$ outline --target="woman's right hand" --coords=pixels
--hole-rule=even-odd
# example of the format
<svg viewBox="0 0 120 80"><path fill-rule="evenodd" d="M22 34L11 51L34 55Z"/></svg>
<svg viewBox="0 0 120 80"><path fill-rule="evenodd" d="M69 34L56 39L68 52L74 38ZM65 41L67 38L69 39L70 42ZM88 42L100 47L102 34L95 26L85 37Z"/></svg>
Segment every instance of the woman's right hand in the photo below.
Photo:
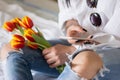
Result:
<svg viewBox="0 0 120 80"><path fill-rule="evenodd" d="M68 27L66 31L66 36L69 37L83 37L85 35L86 37L87 30L86 30L80 26L78 25L72 25ZM73 40L71 39L67 41L72 44L76 43L77 40Z"/></svg>

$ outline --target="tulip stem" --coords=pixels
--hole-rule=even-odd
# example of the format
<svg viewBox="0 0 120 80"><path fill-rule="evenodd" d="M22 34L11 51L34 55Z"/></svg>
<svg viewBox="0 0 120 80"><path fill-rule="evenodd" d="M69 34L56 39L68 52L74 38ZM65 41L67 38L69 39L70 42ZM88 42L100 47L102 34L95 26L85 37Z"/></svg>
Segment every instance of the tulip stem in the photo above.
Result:
<svg viewBox="0 0 120 80"><path fill-rule="evenodd" d="M43 49L47 48L47 47L41 44L34 42L29 42L29 44L35 44L39 46L39 48L43 50Z"/></svg>
<svg viewBox="0 0 120 80"><path fill-rule="evenodd" d="M24 29L23 31L22 27L20 27L17 23L16 25L21 34L24 35Z"/></svg>

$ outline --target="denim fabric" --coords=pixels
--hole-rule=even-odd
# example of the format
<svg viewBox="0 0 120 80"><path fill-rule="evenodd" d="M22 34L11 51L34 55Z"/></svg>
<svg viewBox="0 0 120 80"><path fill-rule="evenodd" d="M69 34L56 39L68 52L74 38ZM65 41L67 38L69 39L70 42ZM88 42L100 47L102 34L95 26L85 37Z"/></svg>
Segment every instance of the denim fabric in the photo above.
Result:
<svg viewBox="0 0 120 80"><path fill-rule="evenodd" d="M108 69L106 70L104 69L103 73L100 73L101 71L97 74L93 80L119 80L120 78L120 48L106 48L104 49L97 49L96 52L100 55L102 55L102 59L104 63L104 66ZM59 76L57 80L69 80L67 79L72 80L85 80L87 79L80 78L76 73L72 71L69 65L67 65L64 70L62 74Z"/></svg>
<svg viewBox="0 0 120 80"><path fill-rule="evenodd" d="M27 47L24 47L23 50L23 54L16 52L12 52L8 53L10 54L7 59L6 70L7 71L6 74L6 80L33 80L32 73L31 75L31 70L32 70L36 71L41 72L46 75L49 76L54 77L58 77L58 79L56 80L81 80L81 78L77 76L77 74L72 71L69 65L66 66L64 70L60 75L60 77L58 71L54 68L50 68L43 57L42 54L41 50L34 50ZM95 51L99 54L102 54L103 56L103 60L105 64L106 67L110 69L110 72L108 73L105 72L105 76L103 77L99 77L99 80L119 80L120 78L120 49L115 48L113 49L109 49L99 50ZM54 45L58 43L67 44L67 42L64 43L64 40L63 42L61 41L49 41L52 43L56 43L51 45Z"/></svg>
<svg viewBox="0 0 120 80"><path fill-rule="evenodd" d="M99 80L119 80L120 78L120 48L111 48L113 49L109 48L108 49L98 50L97 51L98 54L102 54L103 56L103 60L104 64L110 71L111 72L106 72L104 73L104 77L99 77Z"/></svg>
<svg viewBox="0 0 120 80"><path fill-rule="evenodd" d="M54 77L58 77L59 76L59 72L55 69L57 68L50 68L46 61L42 55L42 51L38 49L39 50L34 50L28 47L25 47L21 50L23 50L23 54L18 52L10 52L8 58L7 56L6 65L6 69L5 67L6 71L5 69L6 80L33 80L32 73L31 75L31 70L35 71L40 72L48 76ZM64 44L69 45L67 41L61 40L50 40L48 41L52 44L50 45L60 44Z"/></svg>
<svg viewBox="0 0 120 80"><path fill-rule="evenodd" d="M73 72L71 69L70 65L67 63L66 64L66 68L65 66L64 70L60 75L57 80L81 80L81 78L76 74L78 73Z"/></svg>

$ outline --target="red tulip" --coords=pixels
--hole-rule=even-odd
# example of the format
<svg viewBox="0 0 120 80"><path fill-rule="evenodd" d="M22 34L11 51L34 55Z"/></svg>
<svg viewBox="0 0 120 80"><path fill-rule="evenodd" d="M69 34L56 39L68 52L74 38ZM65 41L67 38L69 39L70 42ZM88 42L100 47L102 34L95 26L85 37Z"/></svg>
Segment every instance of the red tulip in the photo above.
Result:
<svg viewBox="0 0 120 80"><path fill-rule="evenodd" d="M33 34L37 34L34 30L30 29L26 29L25 31L24 29L24 35L29 41L34 42L35 41L33 37L32 36Z"/></svg>
<svg viewBox="0 0 120 80"><path fill-rule="evenodd" d="M26 16L21 19L23 20L19 20L19 22L20 26L24 27L26 29L34 27L33 26L33 21L27 16Z"/></svg>
<svg viewBox="0 0 120 80"><path fill-rule="evenodd" d="M14 34L11 41L10 42L10 43L12 47L12 48L16 49L23 48L25 45L25 41L24 37L16 34Z"/></svg>
<svg viewBox="0 0 120 80"><path fill-rule="evenodd" d="M16 25L19 25L20 27L19 21L21 21L21 19L16 17L17 18L15 18L10 21L12 22ZM16 26L16 28L17 28L17 27Z"/></svg>
<svg viewBox="0 0 120 80"><path fill-rule="evenodd" d="M3 28L8 31L11 32L16 28L16 26L13 22L7 21L9 22L5 22L3 25Z"/></svg>
<svg viewBox="0 0 120 80"><path fill-rule="evenodd" d="M19 21L21 21L21 19L16 17L17 18L15 18L10 21L16 24L19 24Z"/></svg>

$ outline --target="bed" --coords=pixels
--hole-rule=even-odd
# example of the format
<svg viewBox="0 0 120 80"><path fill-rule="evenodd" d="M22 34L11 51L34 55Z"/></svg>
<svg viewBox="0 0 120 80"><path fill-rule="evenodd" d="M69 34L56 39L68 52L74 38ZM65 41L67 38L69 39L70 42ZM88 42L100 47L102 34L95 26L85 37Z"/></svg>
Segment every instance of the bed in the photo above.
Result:
<svg viewBox="0 0 120 80"><path fill-rule="evenodd" d="M34 4L32 4L32 1L30 4L29 0L0 0L0 26L2 26L2 24L6 21L11 19L15 17L20 17L20 18L26 15L32 18L32 19L34 23L34 25L38 27L45 37L46 39L50 39L59 38L61 36L63 36L63 34L58 27L57 20L57 10L56 12L52 11L50 11L46 9L39 7ZM11 38L11 34L7 32L0 27L0 47L5 43L9 41ZM34 80L49 80L47 79L51 80L49 79L51 78L40 75L40 73L33 72L34 78ZM4 80L2 69L1 60L0 63L0 80ZM41 77L42 76L43 78L38 78ZM38 76L39 74L39 77Z"/></svg>

